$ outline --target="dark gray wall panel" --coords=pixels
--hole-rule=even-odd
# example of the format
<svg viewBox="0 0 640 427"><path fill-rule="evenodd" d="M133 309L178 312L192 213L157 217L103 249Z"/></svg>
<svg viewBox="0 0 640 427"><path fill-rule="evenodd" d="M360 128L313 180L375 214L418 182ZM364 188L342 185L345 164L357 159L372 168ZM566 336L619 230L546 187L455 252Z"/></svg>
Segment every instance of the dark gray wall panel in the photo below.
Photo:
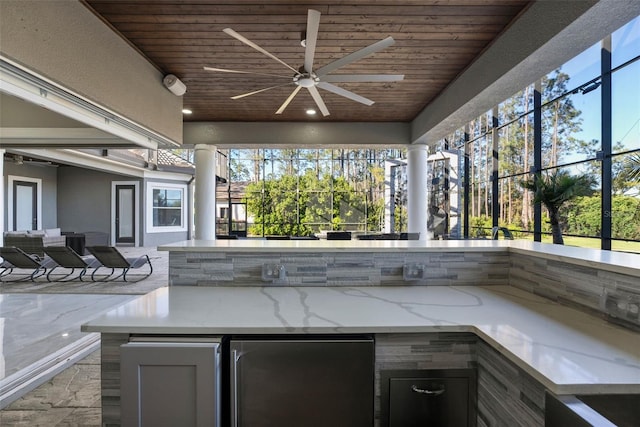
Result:
<svg viewBox="0 0 640 427"><path fill-rule="evenodd" d="M58 175L58 215L59 227L64 231L73 231L77 232L90 231L97 231L111 233L111 182L115 180L135 180L125 177L72 167L60 167Z"/></svg>

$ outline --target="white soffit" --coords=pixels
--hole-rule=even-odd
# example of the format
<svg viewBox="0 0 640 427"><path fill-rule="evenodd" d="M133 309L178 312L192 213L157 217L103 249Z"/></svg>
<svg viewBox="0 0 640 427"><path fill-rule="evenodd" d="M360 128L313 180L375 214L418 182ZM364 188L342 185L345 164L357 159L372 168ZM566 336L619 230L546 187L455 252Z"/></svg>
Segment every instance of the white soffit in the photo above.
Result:
<svg viewBox="0 0 640 427"><path fill-rule="evenodd" d="M126 148L131 147L131 143L101 130L90 128L16 128L0 127L0 146L9 148L14 147L29 147L38 148L49 147L53 148L57 147L92 148L90 147L119 148L117 147Z"/></svg>
<svg viewBox="0 0 640 427"><path fill-rule="evenodd" d="M102 157L72 149L65 149L45 148L31 149L24 147L25 148L12 149L11 153L27 156L75 167L119 175L147 179L155 179L179 182L187 182L192 179L192 175L178 172L170 172L150 169L125 163L114 159Z"/></svg>
<svg viewBox="0 0 640 427"><path fill-rule="evenodd" d="M0 128L0 147L52 147L65 148L118 146L124 148L141 147L151 149L176 147L178 144L98 106L16 66L0 55L0 92L42 107L83 124L90 128L66 129L37 128L37 124L32 128ZM49 131L48 137L42 130ZM30 133L33 139L29 138Z"/></svg>

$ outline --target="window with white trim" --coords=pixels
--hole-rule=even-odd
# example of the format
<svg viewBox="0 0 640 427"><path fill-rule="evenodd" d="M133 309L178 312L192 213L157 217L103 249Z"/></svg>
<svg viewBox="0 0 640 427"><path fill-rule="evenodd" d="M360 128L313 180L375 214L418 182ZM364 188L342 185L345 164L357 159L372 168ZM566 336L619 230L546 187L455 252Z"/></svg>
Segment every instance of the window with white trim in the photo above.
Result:
<svg viewBox="0 0 640 427"><path fill-rule="evenodd" d="M147 193L147 232L162 232L187 231L187 222L186 217L187 203L186 198L187 190L186 185L157 183L148 184Z"/></svg>

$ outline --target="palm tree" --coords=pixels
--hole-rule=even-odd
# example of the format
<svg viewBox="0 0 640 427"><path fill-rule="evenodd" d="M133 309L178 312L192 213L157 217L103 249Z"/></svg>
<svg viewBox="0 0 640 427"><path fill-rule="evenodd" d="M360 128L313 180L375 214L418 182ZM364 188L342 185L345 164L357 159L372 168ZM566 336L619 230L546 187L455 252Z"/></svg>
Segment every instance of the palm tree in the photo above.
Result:
<svg viewBox="0 0 640 427"><path fill-rule="evenodd" d="M624 170L625 177L628 181L633 182L640 182L640 152L635 152L625 159Z"/></svg>
<svg viewBox="0 0 640 427"><path fill-rule="evenodd" d="M528 180L522 181L522 186L534 193L533 203L536 204L542 203L548 211L552 230L553 244L564 244L560 222L560 217L559 212L562 205L566 202L576 197L590 194L595 183L594 179L586 175L572 176L567 171L557 170L546 176L538 175Z"/></svg>

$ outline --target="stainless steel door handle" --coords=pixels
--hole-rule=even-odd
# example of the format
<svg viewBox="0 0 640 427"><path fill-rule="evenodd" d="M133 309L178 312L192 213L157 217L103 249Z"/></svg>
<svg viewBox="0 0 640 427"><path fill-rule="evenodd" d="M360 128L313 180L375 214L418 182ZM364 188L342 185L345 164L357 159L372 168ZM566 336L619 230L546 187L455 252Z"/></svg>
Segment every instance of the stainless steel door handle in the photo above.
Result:
<svg viewBox="0 0 640 427"><path fill-rule="evenodd" d="M411 386L411 390L414 392L433 396L437 396L442 394L446 391L443 385L442 388L435 390L422 389L417 386L415 384Z"/></svg>

